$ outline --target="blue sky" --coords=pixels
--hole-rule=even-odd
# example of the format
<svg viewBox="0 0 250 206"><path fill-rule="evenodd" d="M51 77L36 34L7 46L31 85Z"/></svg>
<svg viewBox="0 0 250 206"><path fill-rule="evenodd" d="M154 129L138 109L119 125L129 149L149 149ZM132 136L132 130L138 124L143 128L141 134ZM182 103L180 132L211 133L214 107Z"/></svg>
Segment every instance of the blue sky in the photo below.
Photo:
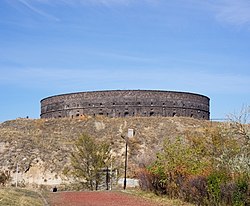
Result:
<svg viewBox="0 0 250 206"><path fill-rule="evenodd" d="M118 89L155 89L193 92L203 94L211 98L211 118L224 118L229 114L237 112L245 105L249 105L250 99L250 0L118 0L0 0L0 122L21 117L39 118L40 112L40 100L45 97L57 94L82 91Z"/></svg>

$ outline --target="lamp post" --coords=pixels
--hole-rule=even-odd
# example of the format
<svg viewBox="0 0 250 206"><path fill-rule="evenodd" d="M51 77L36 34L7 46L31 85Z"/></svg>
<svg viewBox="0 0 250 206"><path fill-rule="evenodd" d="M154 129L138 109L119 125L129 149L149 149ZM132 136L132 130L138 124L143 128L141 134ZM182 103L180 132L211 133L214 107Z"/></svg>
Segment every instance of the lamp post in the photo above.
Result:
<svg viewBox="0 0 250 206"><path fill-rule="evenodd" d="M134 130L132 129L128 129L128 133L127 138L123 138L125 139L125 164L124 169L125 167L124 178L124 185L123 189L125 190L126 189L127 177L127 166L128 156L127 158L128 154L127 156L128 141L129 138L133 137L134 133Z"/></svg>
<svg viewBox="0 0 250 206"><path fill-rule="evenodd" d="M123 188L125 191L126 187L126 183L127 169L127 144L128 146L127 141L126 139L125 152L125 166L124 179L124 186Z"/></svg>
<svg viewBox="0 0 250 206"><path fill-rule="evenodd" d="M19 166L17 161L16 168L16 180L15 185L17 188L18 184L18 176ZM22 161L26 160L26 158L23 158Z"/></svg>

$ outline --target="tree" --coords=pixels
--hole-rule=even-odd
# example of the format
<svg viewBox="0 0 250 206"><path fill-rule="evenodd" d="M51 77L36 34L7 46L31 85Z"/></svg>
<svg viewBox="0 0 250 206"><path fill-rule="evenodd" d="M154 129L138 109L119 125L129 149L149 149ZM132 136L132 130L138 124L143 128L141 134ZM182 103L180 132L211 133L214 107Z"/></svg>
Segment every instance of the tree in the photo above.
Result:
<svg viewBox="0 0 250 206"><path fill-rule="evenodd" d="M91 190L97 190L102 178L101 171L103 168L107 167L110 160L111 155L111 151L110 144L106 142L102 141L98 141L92 137L89 136L85 134L84 134L79 137L75 143L75 147L73 153L72 151L71 160L71 164L73 168L72 174L76 177L81 180L84 180L87 187Z"/></svg>
<svg viewBox="0 0 250 206"><path fill-rule="evenodd" d="M241 173L246 173L250 178L250 124L249 126L250 119L250 106L244 106L239 114L233 114L229 115L229 119L231 124L231 128L234 138L239 142L240 142L241 146L237 155L231 160L230 165L232 165L232 169L236 172Z"/></svg>

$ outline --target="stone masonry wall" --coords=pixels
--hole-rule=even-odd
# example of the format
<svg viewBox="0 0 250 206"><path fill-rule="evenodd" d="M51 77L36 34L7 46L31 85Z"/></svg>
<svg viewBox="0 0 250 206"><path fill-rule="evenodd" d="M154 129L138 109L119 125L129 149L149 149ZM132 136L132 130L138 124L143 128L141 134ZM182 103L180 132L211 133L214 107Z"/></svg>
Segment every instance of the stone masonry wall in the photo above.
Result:
<svg viewBox="0 0 250 206"><path fill-rule="evenodd" d="M209 109L209 98L202 95L191 93L167 91L143 90L113 90L109 91L104 91L82 92L58 95L49 97L41 100L41 118L47 118L76 117L84 115L96 116L97 115L102 115L110 117L143 116L147 117L152 116L182 116L208 120L210 116Z"/></svg>

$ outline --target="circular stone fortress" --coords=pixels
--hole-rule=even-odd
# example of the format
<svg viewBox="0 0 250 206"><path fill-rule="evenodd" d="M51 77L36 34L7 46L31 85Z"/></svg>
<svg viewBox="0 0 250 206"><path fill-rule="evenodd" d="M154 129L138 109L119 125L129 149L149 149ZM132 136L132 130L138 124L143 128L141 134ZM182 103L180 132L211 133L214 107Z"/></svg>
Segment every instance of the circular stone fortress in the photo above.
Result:
<svg viewBox="0 0 250 206"><path fill-rule="evenodd" d="M131 117L135 116L146 117L154 116L171 117L177 116L188 117L199 119L209 120L210 115L209 108L209 98L198 94L183 92L149 90L111 90L109 91L99 91L83 92L64 94L48 97L41 100L41 118L55 118L70 117L72 118L82 116L94 116L101 115L109 117Z"/></svg>

